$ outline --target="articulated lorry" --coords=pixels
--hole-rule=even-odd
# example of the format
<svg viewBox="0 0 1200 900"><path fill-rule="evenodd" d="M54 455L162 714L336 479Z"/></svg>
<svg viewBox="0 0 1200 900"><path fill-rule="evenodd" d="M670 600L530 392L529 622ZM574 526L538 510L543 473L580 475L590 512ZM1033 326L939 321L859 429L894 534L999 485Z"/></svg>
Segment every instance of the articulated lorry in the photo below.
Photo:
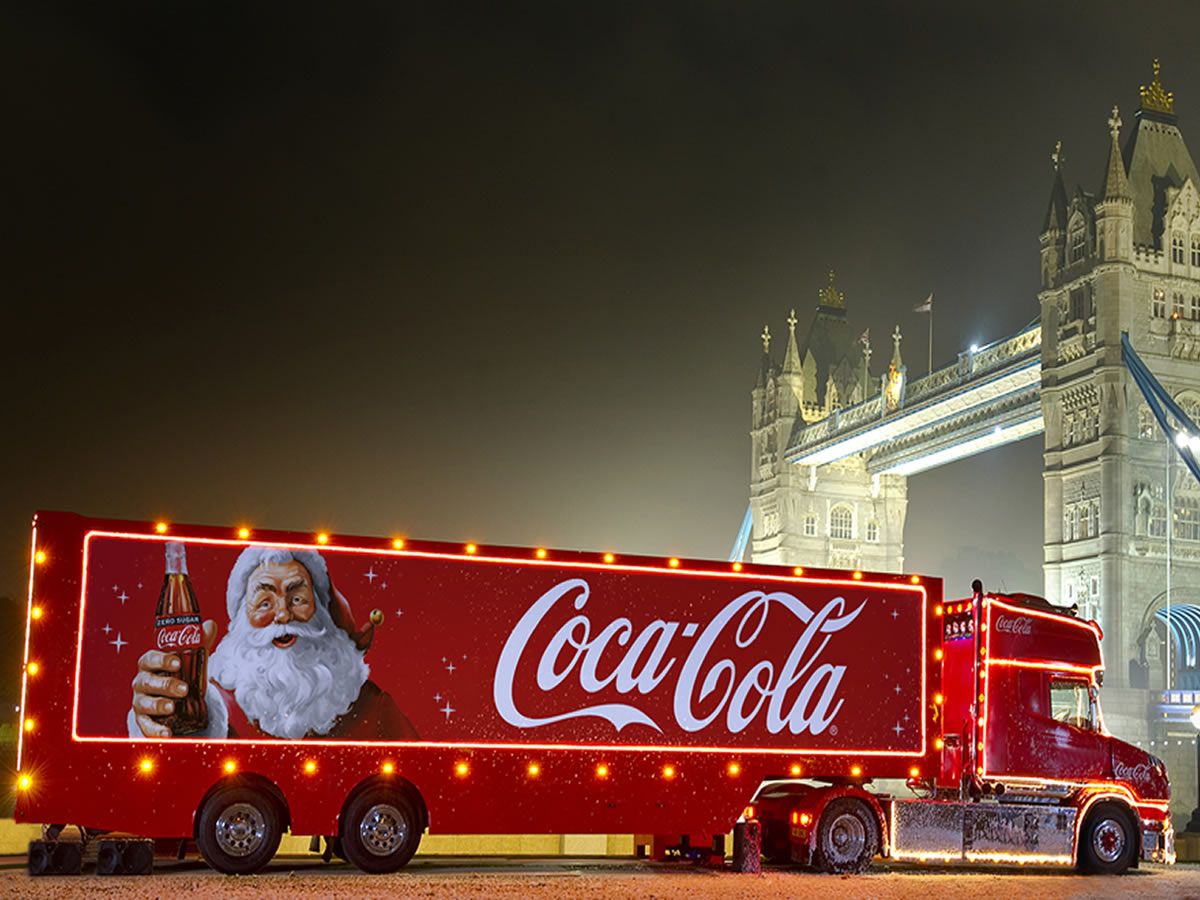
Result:
<svg viewBox="0 0 1200 900"><path fill-rule="evenodd" d="M633 833L656 854L723 856L726 833L760 835L765 857L833 872L862 872L874 857L945 862L1062 864L1114 874L1146 860L1173 862L1168 780L1160 760L1106 733L1096 692L1103 672L1099 628L1031 597L984 594L948 603L938 579L919 576L569 551L92 519L47 511L34 520L21 700L16 817L45 827L30 849L31 873L78 872L85 852L101 873L145 872L156 855L198 853L219 872L252 874L270 862L287 830L369 872L392 872L408 863L425 833Z"/></svg>

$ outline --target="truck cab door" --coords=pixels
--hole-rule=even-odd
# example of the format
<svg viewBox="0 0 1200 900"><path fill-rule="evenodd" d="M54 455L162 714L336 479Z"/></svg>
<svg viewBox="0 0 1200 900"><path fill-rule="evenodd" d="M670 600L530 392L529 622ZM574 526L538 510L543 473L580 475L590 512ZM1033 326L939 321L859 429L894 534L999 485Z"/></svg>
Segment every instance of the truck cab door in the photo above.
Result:
<svg viewBox="0 0 1200 900"><path fill-rule="evenodd" d="M1105 778L1108 770L1108 744L1100 730L1100 720L1097 696L1089 679L1080 676L1049 673L1047 677L1049 698L1048 715L1044 720L1045 729L1040 741L1046 771L1043 777L1054 778Z"/></svg>

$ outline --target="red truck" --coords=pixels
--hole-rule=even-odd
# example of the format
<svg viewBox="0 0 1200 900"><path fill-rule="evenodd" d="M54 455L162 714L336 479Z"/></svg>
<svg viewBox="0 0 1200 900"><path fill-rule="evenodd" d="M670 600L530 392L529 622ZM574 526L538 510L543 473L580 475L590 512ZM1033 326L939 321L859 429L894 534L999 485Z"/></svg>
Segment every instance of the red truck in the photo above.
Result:
<svg viewBox="0 0 1200 900"><path fill-rule="evenodd" d="M253 873L269 863L285 831L310 836L366 872L396 871L412 857L424 833L632 833L654 849L723 855L723 837L740 817L761 831L765 855L834 872L862 871L877 854L896 859L1067 864L1116 873L1143 860L1174 861L1167 778L1161 761L1106 734L1099 712L1100 630L1032 598L987 596L946 604L939 580L926 577L595 553L103 520L49 512L37 515L32 542L15 817L46 825L44 839L31 844L31 873L78 871L84 845L96 840L98 872L143 871L156 852L198 853L222 873ZM906 782L914 797L899 800L876 787L885 779ZM65 841L67 825L76 825L82 840Z"/></svg>

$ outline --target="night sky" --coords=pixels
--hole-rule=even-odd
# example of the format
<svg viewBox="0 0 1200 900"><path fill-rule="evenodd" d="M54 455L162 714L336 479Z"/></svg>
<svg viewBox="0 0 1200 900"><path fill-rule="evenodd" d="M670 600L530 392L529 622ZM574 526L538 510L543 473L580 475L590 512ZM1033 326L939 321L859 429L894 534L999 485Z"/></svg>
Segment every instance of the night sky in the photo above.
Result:
<svg viewBox="0 0 1200 900"><path fill-rule="evenodd" d="M837 270L853 329L872 328L876 364L887 362L892 326L900 324L911 375L925 371L925 319L911 307L935 292L935 360L1015 331L1037 316L1038 234L1051 185L1050 150L1063 139L1069 185L1100 186L1114 102L1128 127L1156 55L1195 153L1200 151L1200 65L1194 4L945 4L551 3L278 5L159 3L32 4L6 12L0 35L4 129L2 461L0 595L23 595L32 511L51 507L101 516L725 557L748 500L750 399L764 321L780 336L791 306L806 323L829 268ZM977 573L991 586L1041 590L1041 438L910 479L906 568L948 576L959 595Z"/></svg>

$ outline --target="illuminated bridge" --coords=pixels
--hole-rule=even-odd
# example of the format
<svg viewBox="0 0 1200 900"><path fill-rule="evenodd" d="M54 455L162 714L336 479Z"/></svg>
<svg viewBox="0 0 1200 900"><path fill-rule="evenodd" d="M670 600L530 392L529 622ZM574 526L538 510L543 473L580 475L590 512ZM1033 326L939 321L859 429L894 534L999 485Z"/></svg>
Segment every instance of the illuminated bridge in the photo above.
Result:
<svg viewBox="0 0 1200 900"><path fill-rule="evenodd" d="M797 431L783 456L788 463L818 467L861 453L871 474L910 475L1041 433L1044 429L1041 397L1041 325L1037 321L1011 337L961 353L956 362L909 383L903 382L857 405L839 410Z"/></svg>

